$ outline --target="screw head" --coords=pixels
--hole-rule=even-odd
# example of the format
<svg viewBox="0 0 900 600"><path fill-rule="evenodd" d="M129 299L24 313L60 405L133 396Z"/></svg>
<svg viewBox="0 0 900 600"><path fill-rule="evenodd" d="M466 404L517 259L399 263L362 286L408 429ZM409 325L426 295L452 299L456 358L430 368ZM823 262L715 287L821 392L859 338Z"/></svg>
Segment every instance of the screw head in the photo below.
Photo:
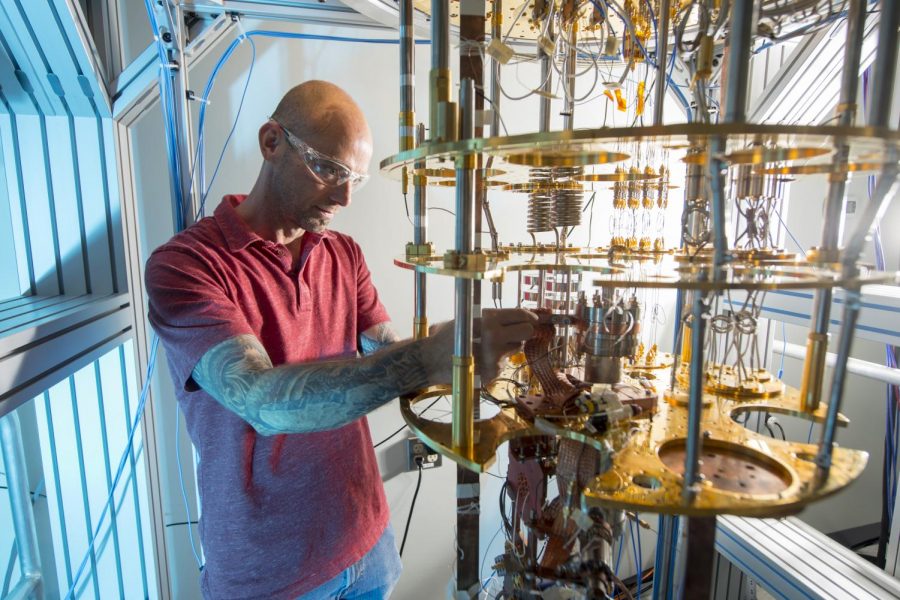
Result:
<svg viewBox="0 0 900 600"><path fill-rule="evenodd" d="M165 43L171 43L172 39L172 34L169 32L165 32L161 35L162 39Z"/></svg>

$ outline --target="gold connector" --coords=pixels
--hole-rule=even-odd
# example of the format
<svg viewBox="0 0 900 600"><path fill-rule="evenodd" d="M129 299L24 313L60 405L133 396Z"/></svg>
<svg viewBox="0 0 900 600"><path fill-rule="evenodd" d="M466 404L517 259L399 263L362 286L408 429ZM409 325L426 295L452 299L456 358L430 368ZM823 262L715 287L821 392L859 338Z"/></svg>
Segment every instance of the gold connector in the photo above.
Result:
<svg viewBox="0 0 900 600"><path fill-rule="evenodd" d="M467 254L463 254L453 250L447 250L444 255L444 268L449 269L462 269L476 271L484 271L487 267L487 255L483 252L475 252Z"/></svg>
<svg viewBox="0 0 900 600"><path fill-rule="evenodd" d="M685 323L682 327L682 340L681 357L680 361L682 365L686 365L690 364L692 353L691 349L692 345L692 329Z"/></svg>
<svg viewBox="0 0 900 600"><path fill-rule="evenodd" d="M414 330L413 334L415 339L422 339L428 337L428 320L426 316L421 318L414 318Z"/></svg>
<svg viewBox="0 0 900 600"><path fill-rule="evenodd" d="M430 257L434 255L434 246L432 242L430 242L423 244L416 244L412 242L408 242L406 245L406 258L413 258Z"/></svg>
<svg viewBox="0 0 900 600"><path fill-rule="evenodd" d="M452 450L469 459L474 458L474 358L470 356L453 356L452 430Z"/></svg>
<svg viewBox="0 0 900 600"><path fill-rule="evenodd" d="M824 376L828 339L828 335L824 334L811 332L808 337L802 379L800 395L800 404L803 411L809 413L815 412L820 403Z"/></svg>

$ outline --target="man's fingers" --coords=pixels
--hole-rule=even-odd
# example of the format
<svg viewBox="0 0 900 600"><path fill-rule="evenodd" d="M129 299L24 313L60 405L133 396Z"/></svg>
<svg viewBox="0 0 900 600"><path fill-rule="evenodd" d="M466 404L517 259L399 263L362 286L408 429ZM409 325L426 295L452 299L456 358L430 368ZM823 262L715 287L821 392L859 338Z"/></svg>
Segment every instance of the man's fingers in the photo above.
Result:
<svg viewBox="0 0 900 600"><path fill-rule="evenodd" d="M483 309L482 314L482 319L490 319L503 326L521 323L529 323L536 324L538 321L538 316L534 313L526 309L516 308L508 309Z"/></svg>

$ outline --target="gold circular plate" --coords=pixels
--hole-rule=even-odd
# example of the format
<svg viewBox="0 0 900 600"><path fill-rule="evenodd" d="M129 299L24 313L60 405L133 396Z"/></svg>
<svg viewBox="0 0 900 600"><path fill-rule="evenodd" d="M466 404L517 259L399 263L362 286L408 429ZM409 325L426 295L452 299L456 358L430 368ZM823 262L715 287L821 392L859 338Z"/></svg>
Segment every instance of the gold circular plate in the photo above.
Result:
<svg viewBox="0 0 900 600"><path fill-rule="evenodd" d="M736 150L724 155L724 159L733 164L761 164L810 158L824 155L832 151L832 148L814 147L768 147L760 146ZM707 159L706 151L685 156L682 161L688 164L704 164Z"/></svg>
<svg viewBox="0 0 900 600"><path fill-rule="evenodd" d="M816 164L784 166L774 167L761 167L754 169L755 173L767 175L805 175L828 174L844 174L852 172L880 172L886 166L884 163L868 162L857 162L840 165L836 163Z"/></svg>
<svg viewBox="0 0 900 600"><path fill-rule="evenodd" d="M511 164L535 167L561 167L605 164L623 161L628 159L629 155L624 153L608 151L596 151L590 150L582 151L575 149L570 150L562 149L558 150L540 150L509 154L502 157Z"/></svg>
<svg viewBox="0 0 900 600"><path fill-rule="evenodd" d="M717 490L731 493L757 495L777 495L789 488L792 482L792 475L786 468L763 453L737 444L718 440L704 440L700 460L700 472L705 482ZM666 467L678 475L684 475L686 447L684 437L664 443L659 450L659 458Z"/></svg>

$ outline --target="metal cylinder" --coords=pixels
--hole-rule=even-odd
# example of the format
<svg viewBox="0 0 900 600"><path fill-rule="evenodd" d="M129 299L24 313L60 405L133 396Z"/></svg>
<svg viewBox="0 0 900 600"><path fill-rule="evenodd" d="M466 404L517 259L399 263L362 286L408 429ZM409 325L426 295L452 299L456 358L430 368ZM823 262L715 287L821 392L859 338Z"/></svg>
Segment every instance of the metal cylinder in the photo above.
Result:
<svg viewBox="0 0 900 600"><path fill-rule="evenodd" d="M877 53L873 69L873 78L875 92L872 96L869 125L876 127L889 127L889 119L891 110L897 65L898 51L897 31L900 26L900 4L895 0L885 0L880 3L879 27Z"/></svg>
<svg viewBox="0 0 900 600"><path fill-rule="evenodd" d="M750 77L750 63L752 34L755 29L753 18L754 0L733 0L731 10L725 104L725 122L746 122L747 93Z"/></svg>
<svg viewBox="0 0 900 600"><path fill-rule="evenodd" d="M0 420L0 446L5 467L11 513L18 557L23 580L13 591L25 592L21 597L42 597L40 552L37 539L36 526L26 468L20 423L17 412L10 412Z"/></svg>
<svg viewBox="0 0 900 600"><path fill-rule="evenodd" d="M577 19L573 19L569 39L569 49L566 62L566 69L565 74L566 80L564 83L567 89L566 98L566 105L563 114L564 119L563 124L564 130L570 131L574 129L575 94L577 50L576 46L578 39L578 23Z"/></svg>
<svg viewBox="0 0 900 600"><path fill-rule="evenodd" d="M551 62L554 58L545 52L539 44L538 49L538 57L540 61L541 69L541 77L542 85L540 89L539 100L539 132L550 132L551 103L552 87L552 76L553 68ZM548 28L548 34L552 39L553 33L553 28L551 24Z"/></svg>
<svg viewBox="0 0 900 600"><path fill-rule="evenodd" d="M453 370L452 429L452 444L454 451L472 459L474 450L474 410L473 311L472 279L458 278L455 282L455 317ZM472 253L474 241L474 177L475 155L464 155L458 159L456 171L456 224L455 251L460 254ZM474 82L468 78L461 81L460 96L463 109L462 136L471 137L474 130Z"/></svg>
<svg viewBox="0 0 900 600"><path fill-rule="evenodd" d="M663 124L663 112L667 80L666 68L667 64L670 11L670 0L660 0L659 6L658 23L658 33L656 53L657 66L656 71L656 87L655 94L653 124L658 126Z"/></svg>
<svg viewBox="0 0 900 600"><path fill-rule="evenodd" d="M400 57L400 108L398 129L399 139L399 147L401 151L408 150L415 147L415 117L414 108L415 86L413 18L413 0L399 0L400 24L399 51Z"/></svg>
<svg viewBox="0 0 900 600"><path fill-rule="evenodd" d="M414 244L421 247L428 243L427 226L427 178L423 175L417 175L413 178L414 186L413 210L414 228ZM428 336L427 305L427 278L425 273L416 272L415 276L414 299L415 312L414 321L414 336L417 340ZM421 144L425 139L425 124L419 124L417 130L417 142ZM415 161L414 170L421 173L426 167L425 161Z"/></svg>
<svg viewBox="0 0 900 600"><path fill-rule="evenodd" d="M861 305L860 293L858 289L849 289L846 295L843 314L841 335L839 340L836 364L835 364L827 414L823 426L819 449L815 460L817 468L816 475L816 480L819 485L824 484L827 480L832 460L833 445L837 424L837 418L846 383L847 365L850 354L855 328Z"/></svg>
<svg viewBox="0 0 900 600"><path fill-rule="evenodd" d="M695 296L692 313L691 352L690 363L688 401L688 417L687 422L684 477L683 498L689 502L693 500L696 492L696 487L700 480L699 462L702 445L700 425L702 413L702 400L704 389L704 361L703 346L705 323L703 316L707 308L703 294L698 291Z"/></svg>
<svg viewBox="0 0 900 600"><path fill-rule="evenodd" d="M430 140L435 141L455 141L458 137L458 110L456 104L451 102L451 75L449 65L450 48L449 13L449 3L442 0L432 0L431 7L432 65L430 75Z"/></svg>

